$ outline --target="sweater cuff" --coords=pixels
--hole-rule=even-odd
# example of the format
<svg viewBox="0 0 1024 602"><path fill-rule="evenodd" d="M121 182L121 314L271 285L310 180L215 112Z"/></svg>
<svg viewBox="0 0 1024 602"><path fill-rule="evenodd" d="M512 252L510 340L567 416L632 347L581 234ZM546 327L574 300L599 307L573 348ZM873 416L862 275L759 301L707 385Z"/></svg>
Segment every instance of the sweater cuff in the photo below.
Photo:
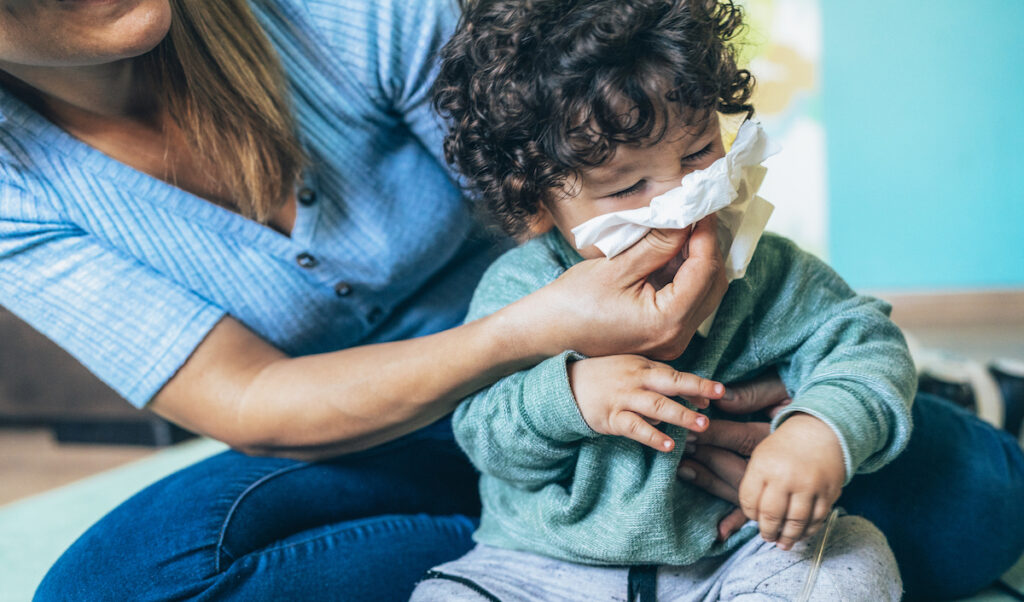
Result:
<svg viewBox="0 0 1024 602"><path fill-rule="evenodd" d="M825 423L835 434L841 447L846 474L844 486L849 482L866 459L872 454L888 439L885 425L880 422L851 392L840 386L825 384L818 384L801 392L790 404L782 409L772 420L771 428L773 432L782 422L795 413L800 412L814 416Z"/></svg>
<svg viewBox="0 0 1024 602"><path fill-rule="evenodd" d="M523 405L527 419L539 433L559 442L570 442L598 436L586 423L581 414L570 385L567 370L567 362L585 359L585 356L573 351L566 351L539 364L531 370L524 386Z"/></svg>

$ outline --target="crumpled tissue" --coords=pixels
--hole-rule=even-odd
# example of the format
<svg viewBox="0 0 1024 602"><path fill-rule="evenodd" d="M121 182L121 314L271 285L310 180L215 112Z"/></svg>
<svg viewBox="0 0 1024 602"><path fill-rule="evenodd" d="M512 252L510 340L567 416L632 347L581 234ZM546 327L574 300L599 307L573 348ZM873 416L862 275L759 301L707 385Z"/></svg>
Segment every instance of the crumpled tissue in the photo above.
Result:
<svg viewBox="0 0 1024 602"><path fill-rule="evenodd" d="M767 170L760 162L779 151L779 147L770 141L759 123L747 120L741 125L729 152L705 169L689 173L681 179L680 186L652 199L649 206L605 214L587 221L572 230L578 249L595 245L610 259L636 243L651 229L680 229L689 227L712 213L718 213L718 241L725 263L726 276L729 281L742 278L774 207L766 200L756 195ZM708 336L714 313L697 330L703 336Z"/></svg>

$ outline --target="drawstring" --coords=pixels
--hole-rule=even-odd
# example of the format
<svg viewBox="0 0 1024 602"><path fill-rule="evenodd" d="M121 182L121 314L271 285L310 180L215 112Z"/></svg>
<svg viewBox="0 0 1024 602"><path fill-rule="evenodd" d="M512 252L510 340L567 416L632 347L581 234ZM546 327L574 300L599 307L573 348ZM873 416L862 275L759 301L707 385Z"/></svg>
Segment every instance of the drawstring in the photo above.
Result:
<svg viewBox="0 0 1024 602"><path fill-rule="evenodd" d="M656 602L656 589L657 569L657 565L646 565L642 566L631 566L628 571L627 581L628 589L627 602Z"/></svg>

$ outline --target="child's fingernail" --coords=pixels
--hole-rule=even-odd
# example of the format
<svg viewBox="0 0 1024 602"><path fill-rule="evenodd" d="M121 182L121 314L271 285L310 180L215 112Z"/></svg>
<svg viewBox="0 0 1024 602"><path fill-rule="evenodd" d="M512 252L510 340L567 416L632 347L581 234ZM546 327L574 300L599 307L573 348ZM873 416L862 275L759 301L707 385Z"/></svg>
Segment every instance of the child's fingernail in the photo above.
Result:
<svg viewBox="0 0 1024 602"><path fill-rule="evenodd" d="M680 478L690 481L695 479L696 475L695 471L691 468L687 467L682 467L678 470L678 474Z"/></svg>
<svg viewBox="0 0 1024 602"><path fill-rule="evenodd" d="M662 443L662 447L667 450L671 450L673 446L673 441L667 439Z"/></svg>
<svg viewBox="0 0 1024 602"><path fill-rule="evenodd" d="M708 419L704 416L700 416L695 419L696 424L701 428L705 427L708 423Z"/></svg>
<svg viewBox="0 0 1024 602"><path fill-rule="evenodd" d="M732 401L735 397L735 393L733 389L729 388L724 388L724 391L722 397L723 400Z"/></svg>
<svg viewBox="0 0 1024 602"><path fill-rule="evenodd" d="M725 393L725 386L720 383L716 383L713 387L713 392L717 395L721 395Z"/></svg>

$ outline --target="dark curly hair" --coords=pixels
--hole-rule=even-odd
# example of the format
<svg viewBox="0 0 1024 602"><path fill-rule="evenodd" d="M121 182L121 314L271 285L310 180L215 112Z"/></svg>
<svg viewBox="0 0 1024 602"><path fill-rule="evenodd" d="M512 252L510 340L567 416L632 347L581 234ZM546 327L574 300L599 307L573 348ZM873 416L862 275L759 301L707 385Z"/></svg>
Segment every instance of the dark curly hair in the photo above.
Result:
<svg viewBox="0 0 1024 602"><path fill-rule="evenodd" d="M664 133L670 109L682 110L684 115L713 109L728 114L753 111L749 101L755 81L749 71L737 67L731 42L742 26L742 9L729 0L462 0L463 13L456 33L441 51L442 64L434 91L434 107L449 120L450 129L444 143L445 157L465 178L471 195L507 234L523 235L548 190L562 188L568 176L608 160L618 144L657 142Z"/></svg>

